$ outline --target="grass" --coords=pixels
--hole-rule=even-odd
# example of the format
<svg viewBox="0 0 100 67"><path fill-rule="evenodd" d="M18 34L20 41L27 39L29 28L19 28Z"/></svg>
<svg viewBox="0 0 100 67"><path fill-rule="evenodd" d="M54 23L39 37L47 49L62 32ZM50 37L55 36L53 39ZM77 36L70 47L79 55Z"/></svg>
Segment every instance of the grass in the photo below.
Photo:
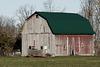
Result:
<svg viewBox="0 0 100 67"><path fill-rule="evenodd" d="M24 57L0 57L0 67L100 67L100 56L65 56L63 57L51 57L53 58L49 57L45 58L40 58L38 57L39 58L29 57L30 58Z"/></svg>

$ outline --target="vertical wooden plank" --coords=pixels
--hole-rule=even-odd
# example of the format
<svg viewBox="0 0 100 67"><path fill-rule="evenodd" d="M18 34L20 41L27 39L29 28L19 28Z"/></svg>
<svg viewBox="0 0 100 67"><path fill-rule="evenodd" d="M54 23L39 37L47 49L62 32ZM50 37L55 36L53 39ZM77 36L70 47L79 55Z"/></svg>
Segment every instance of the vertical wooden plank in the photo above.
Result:
<svg viewBox="0 0 100 67"><path fill-rule="evenodd" d="M93 36L92 34L92 38L93 50L93 56L95 54L94 45L94 39L95 33Z"/></svg>
<svg viewBox="0 0 100 67"><path fill-rule="evenodd" d="M78 37L79 43L79 55L80 53L80 37Z"/></svg>
<svg viewBox="0 0 100 67"><path fill-rule="evenodd" d="M91 43L92 44L90 40L90 54L92 53L91 47L92 47Z"/></svg>
<svg viewBox="0 0 100 67"><path fill-rule="evenodd" d="M34 41L34 48L35 46L35 39Z"/></svg>

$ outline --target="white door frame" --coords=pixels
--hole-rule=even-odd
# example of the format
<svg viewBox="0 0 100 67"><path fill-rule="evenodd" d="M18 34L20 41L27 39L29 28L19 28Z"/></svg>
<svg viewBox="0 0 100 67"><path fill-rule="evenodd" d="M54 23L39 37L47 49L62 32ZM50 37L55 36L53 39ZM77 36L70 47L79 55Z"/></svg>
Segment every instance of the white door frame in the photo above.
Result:
<svg viewBox="0 0 100 67"><path fill-rule="evenodd" d="M72 50L74 50L74 56L75 54L75 39L76 38L72 37Z"/></svg>
<svg viewBox="0 0 100 67"><path fill-rule="evenodd" d="M69 55L69 54L68 51L69 53L68 44L68 36L67 38L67 55Z"/></svg>

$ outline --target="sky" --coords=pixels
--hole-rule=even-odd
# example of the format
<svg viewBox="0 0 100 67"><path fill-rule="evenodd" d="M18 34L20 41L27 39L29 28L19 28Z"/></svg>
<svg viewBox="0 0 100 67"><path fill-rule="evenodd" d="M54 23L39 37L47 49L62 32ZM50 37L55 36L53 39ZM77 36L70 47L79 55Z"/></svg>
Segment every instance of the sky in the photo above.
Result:
<svg viewBox="0 0 100 67"><path fill-rule="evenodd" d="M17 9L21 6L26 5L33 5L34 6L36 11L40 11L43 10L43 3L47 1L48 0L0 0L0 15L9 16L10 17L14 17ZM72 13L78 13L79 12L81 8L80 7L80 0L53 0L54 4L54 6L59 7L57 8L63 9L65 7L66 8L65 12Z"/></svg>

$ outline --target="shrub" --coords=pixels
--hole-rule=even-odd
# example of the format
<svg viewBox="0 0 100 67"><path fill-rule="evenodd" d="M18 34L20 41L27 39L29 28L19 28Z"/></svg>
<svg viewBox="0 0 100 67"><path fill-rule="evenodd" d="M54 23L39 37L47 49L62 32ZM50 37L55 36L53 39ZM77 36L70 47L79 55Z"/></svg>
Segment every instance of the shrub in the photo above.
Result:
<svg viewBox="0 0 100 67"><path fill-rule="evenodd" d="M51 57L52 55L53 54L46 53L45 56L47 57Z"/></svg>

